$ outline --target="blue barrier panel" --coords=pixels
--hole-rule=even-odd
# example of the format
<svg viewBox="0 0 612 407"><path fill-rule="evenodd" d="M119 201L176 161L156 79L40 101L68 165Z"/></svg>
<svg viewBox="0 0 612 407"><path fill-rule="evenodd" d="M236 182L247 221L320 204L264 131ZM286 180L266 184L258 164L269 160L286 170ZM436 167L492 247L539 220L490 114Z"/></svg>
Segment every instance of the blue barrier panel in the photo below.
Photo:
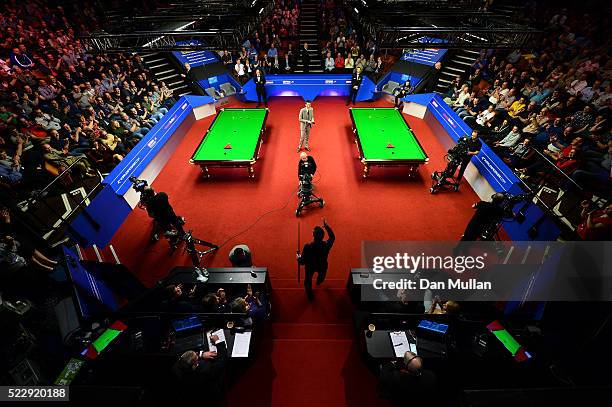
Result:
<svg viewBox="0 0 612 407"><path fill-rule="evenodd" d="M95 244L101 247L106 246L110 241L115 233L130 213L132 209L122 196L117 194L110 186L106 185L102 189L91 202L77 217L71 224L74 233L69 233L74 240L85 247Z"/></svg>
<svg viewBox="0 0 612 407"><path fill-rule="evenodd" d="M300 96L307 100L313 100L319 96L343 96L348 97L350 90L351 74L278 74L278 75L266 75L266 89L268 97L275 96ZM362 83L357 95L357 100L361 101L373 99L376 85L368 76L364 76ZM253 80L251 79L242 87L247 101L257 101L257 96Z"/></svg>
<svg viewBox="0 0 612 407"><path fill-rule="evenodd" d="M189 63L192 68L217 62L220 60L215 52L206 50L204 51L173 51L172 54L178 61L182 65ZM177 45L202 45L201 41L193 40L191 41L181 41L177 42Z"/></svg>
<svg viewBox="0 0 612 407"><path fill-rule="evenodd" d="M76 306L81 316L86 319L97 315L103 312L117 311L121 304L119 299L107 285L104 281L94 276L83 267L80 262L77 255L71 250L64 246L62 246L64 254L67 260L67 268L75 290Z"/></svg>

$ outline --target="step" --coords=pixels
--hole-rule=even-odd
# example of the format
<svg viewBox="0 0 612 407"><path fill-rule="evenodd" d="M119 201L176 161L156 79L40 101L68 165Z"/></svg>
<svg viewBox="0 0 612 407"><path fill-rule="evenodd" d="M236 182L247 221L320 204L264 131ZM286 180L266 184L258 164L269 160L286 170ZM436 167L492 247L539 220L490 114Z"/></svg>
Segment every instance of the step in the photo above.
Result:
<svg viewBox="0 0 612 407"><path fill-rule="evenodd" d="M463 65L470 66L470 67L474 64L469 62L460 61L454 60L456 61L451 61L451 63Z"/></svg>
<svg viewBox="0 0 612 407"><path fill-rule="evenodd" d="M153 65L148 65L150 69L155 69L163 67L170 66L170 64L166 62L164 63Z"/></svg>
<svg viewBox="0 0 612 407"><path fill-rule="evenodd" d="M178 89L185 88L189 87L189 85L181 81L182 82L175 82L167 85L170 89L174 91Z"/></svg>
<svg viewBox="0 0 612 407"><path fill-rule="evenodd" d="M149 60L151 61L147 60L146 63L149 65L153 63L156 63L162 61L166 61L166 59L164 58L156 58L158 59Z"/></svg>
<svg viewBox="0 0 612 407"><path fill-rule="evenodd" d="M453 81L449 80L448 80L440 78L439 81L440 82L446 83L450 83Z"/></svg>
<svg viewBox="0 0 612 407"><path fill-rule="evenodd" d="M175 74L170 75L166 76L162 76L158 77L156 76L157 79L161 81L164 81L171 78L177 77L180 75L175 73Z"/></svg>
<svg viewBox="0 0 612 407"><path fill-rule="evenodd" d="M191 94L191 92L183 92L185 93L181 93L177 96L180 96L178 97Z"/></svg>
<svg viewBox="0 0 612 407"><path fill-rule="evenodd" d="M141 58L145 59L152 56L156 56L160 54L158 52L154 52L152 53L148 53L138 54L142 57Z"/></svg>
<svg viewBox="0 0 612 407"><path fill-rule="evenodd" d="M476 51L464 49L461 51L464 53L473 54L477 56L481 55L479 51Z"/></svg>
<svg viewBox="0 0 612 407"><path fill-rule="evenodd" d="M457 54L453 60L460 59L472 62L476 59L470 56L458 55Z"/></svg>
<svg viewBox="0 0 612 407"><path fill-rule="evenodd" d="M153 72L157 75L161 75L172 72L177 72L173 69L167 69L169 70L165 70L160 72Z"/></svg>
<svg viewBox="0 0 612 407"><path fill-rule="evenodd" d="M451 70L459 73L465 73L465 70L460 70L462 69L447 66L446 68L447 70Z"/></svg>

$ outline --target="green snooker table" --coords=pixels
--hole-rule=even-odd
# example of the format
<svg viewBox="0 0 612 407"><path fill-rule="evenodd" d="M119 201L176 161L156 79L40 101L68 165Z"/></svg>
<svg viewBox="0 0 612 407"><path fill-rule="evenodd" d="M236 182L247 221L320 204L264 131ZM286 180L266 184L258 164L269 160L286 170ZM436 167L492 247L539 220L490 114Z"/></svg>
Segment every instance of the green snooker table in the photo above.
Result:
<svg viewBox="0 0 612 407"><path fill-rule="evenodd" d="M359 153L359 158L364 166L363 178L366 178L369 174L371 166L407 166L410 177L416 174L420 165L428 162L429 158L400 112L395 108L351 108L350 113L353 125L353 129Z"/></svg>
<svg viewBox="0 0 612 407"><path fill-rule="evenodd" d="M268 113L268 108L225 108L220 110L190 159L191 164L199 165L204 176L210 177L208 167L244 167L248 169L249 178L254 178L254 165L259 158L260 149L263 142L263 134Z"/></svg>

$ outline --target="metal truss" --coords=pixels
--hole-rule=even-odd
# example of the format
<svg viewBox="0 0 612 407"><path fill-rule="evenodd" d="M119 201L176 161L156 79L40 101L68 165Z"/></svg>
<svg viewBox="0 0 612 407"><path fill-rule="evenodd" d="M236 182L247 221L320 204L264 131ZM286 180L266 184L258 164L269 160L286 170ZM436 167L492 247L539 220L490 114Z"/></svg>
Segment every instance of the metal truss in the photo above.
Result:
<svg viewBox="0 0 612 407"><path fill-rule="evenodd" d="M534 30L506 28L438 28L434 29L425 27L397 28L381 27L372 34L380 49L403 48L423 49L428 48L447 48L480 49L486 48L495 49L527 48L536 44L539 39L541 32Z"/></svg>
<svg viewBox="0 0 612 407"><path fill-rule="evenodd" d="M261 19L271 8L273 3L262 0L176 0L152 10L142 10L135 12L128 0L120 10L105 10L105 23L102 31L95 32L81 37L82 41L91 53L138 52L163 52L170 51L236 49L251 31L256 29Z"/></svg>
<svg viewBox="0 0 612 407"><path fill-rule="evenodd" d="M165 31L142 32L123 34L93 33L87 36L82 37L81 40L90 52L95 53L140 52L161 52L174 51L234 49L240 42L248 31L248 26L242 30L234 29L215 29L204 31ZM186 44L181 46L177 43Z"/></svg>
<svg viewBox="0 0 612 407"><path fill-rule="evenodd" d="M542 33L538 30L512 22L507 17L491 12L467 8L438 8L441 4L433 1L437 8L415 7L413 2L404 2L402 7L377 7L381 4L369 1L365 7L362 0L348 1L351 18L361 29L368 39L372 39L380 49L409 48L418 49L434 47L443 48L479 49L486 48L500 49L515 48L526 48L536 44ZM391 2L383 2L388 6Z"/></svg>

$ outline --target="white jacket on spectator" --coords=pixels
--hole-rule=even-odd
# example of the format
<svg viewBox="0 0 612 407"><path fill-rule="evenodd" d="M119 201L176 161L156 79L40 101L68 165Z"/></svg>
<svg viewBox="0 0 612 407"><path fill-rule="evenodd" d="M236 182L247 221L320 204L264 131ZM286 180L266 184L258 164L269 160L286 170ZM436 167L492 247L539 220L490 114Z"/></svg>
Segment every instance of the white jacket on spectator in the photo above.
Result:
<svg viewBox="0 0 612 407"><path fill-rule="evenodd" d="M45 113L43 113L43 115L35 118L35 122L46 130L60 130L61 127L60 120Z"/></svg>

